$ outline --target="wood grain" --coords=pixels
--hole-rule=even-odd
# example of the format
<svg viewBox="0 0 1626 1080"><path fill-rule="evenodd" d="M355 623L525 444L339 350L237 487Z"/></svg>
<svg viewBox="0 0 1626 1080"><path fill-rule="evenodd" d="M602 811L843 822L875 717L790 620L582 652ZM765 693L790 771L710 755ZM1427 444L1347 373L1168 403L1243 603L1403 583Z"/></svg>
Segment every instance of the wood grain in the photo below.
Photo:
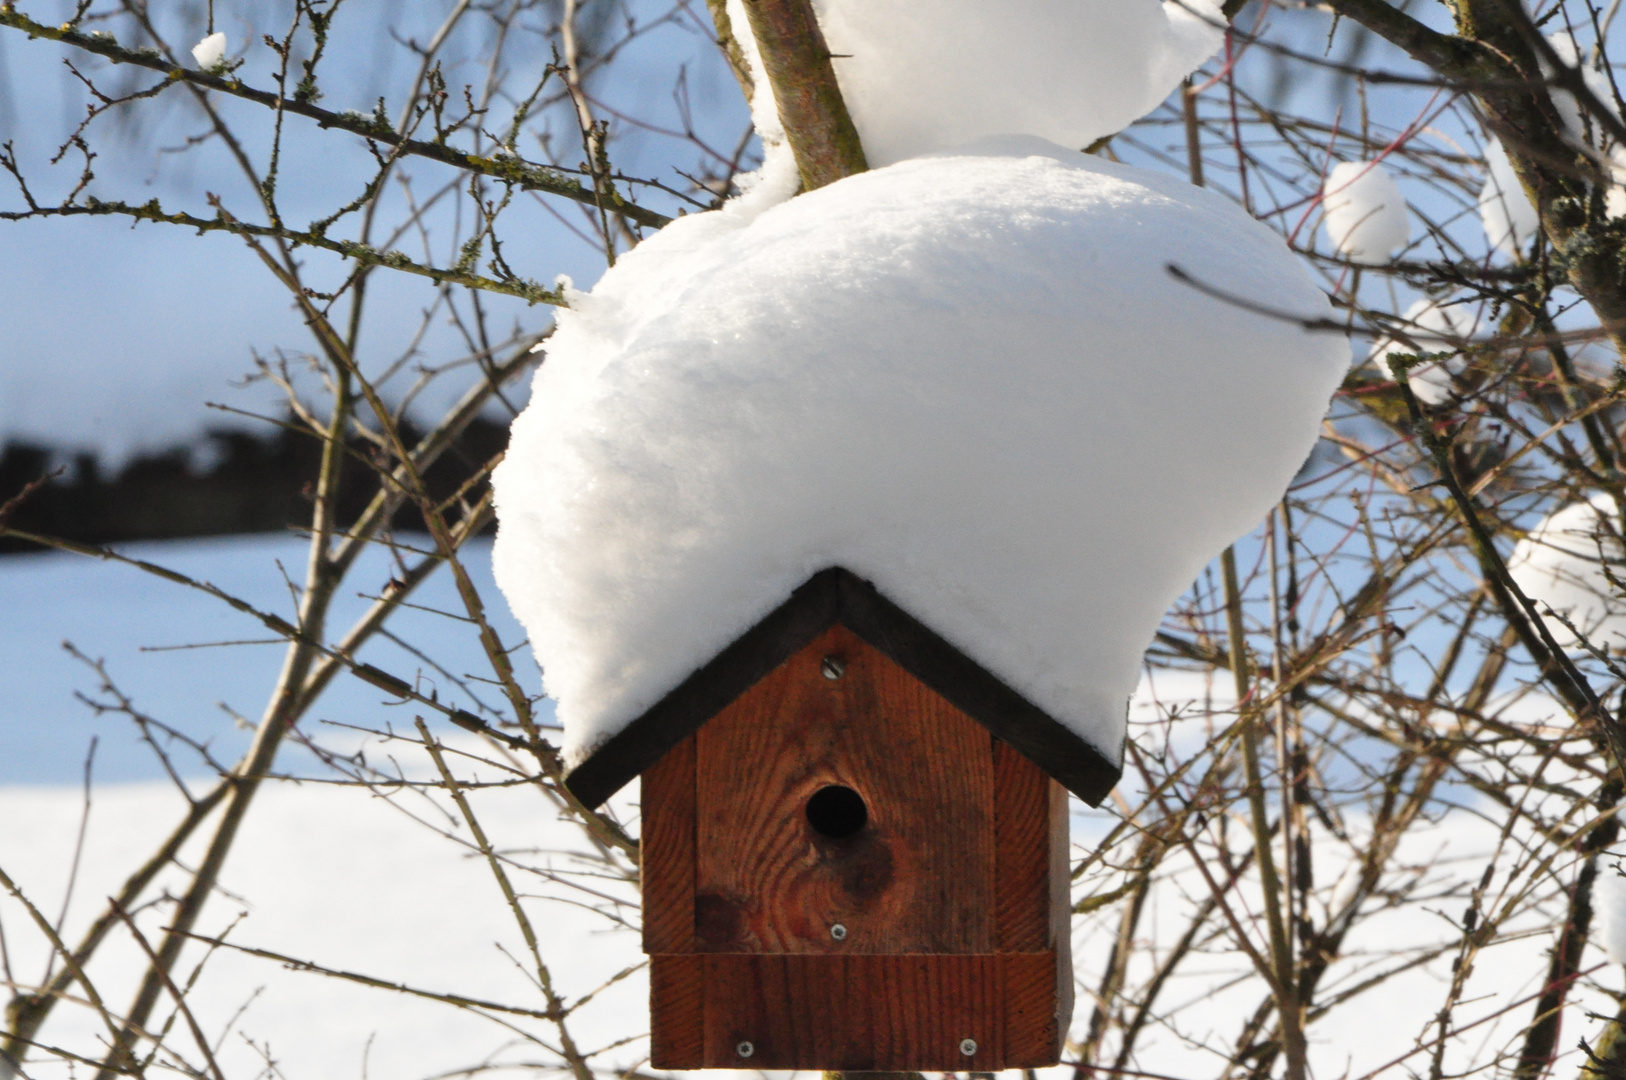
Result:
<svg viewBox="0 0 1626 1080"><path fill-rule="evenodd" d="M1066 1015L1062 1016L1058 980L1064 978L1071 983L1071 973L1053 952L1000 954L1005 1022L1005 1055L1002 1068L1037 1068L1059 1063L1065 1033L1071 1017L1071 994L1066 995Z"/></svg>
<svg viewBox="0 0 1626 1080"><path fill-rule="evenodd" d="M999 739L993 741L996 874L996 919L998 952L1038 952L1052 945L1052 833L1050 791L1053 781L1037 766Z"/></svg>
<svg viewBox="0 0 1626 1080"><path fill-rule="evenodd" d="M700 729L696 738L696 946L700 951L790 953L990 953L994 951L993 755L987 731L845 627L828 628ZM870 824L848 840L831 840L816 833L805 817L806 800L826 784L847 785L864 797ZM846 663L845 675L832 681L820 672L821 661L832 655ZM848 930L844 940L833 939L830 926L839 923Z"/></svg>
<svg viewBox="0 0 1626 1080"><path fill-rule="evenodd" d="M651 1065L663 1069L694 1069L704 1066L704 1009L705 991L703 959L696 955L652 955L650 964Z"/></svg>
<svg viewBox="0 0 1626 1080"><path fill-rule="evenodd" d="M695 738L690 735L645 773L641 780L641 833L640 850L642 894L643 948L649 954L694 952L695 836Z"/></svg>
<svg viewBox="0 0 1626 1080"><path fill-rule="evenodd" d="M705 957L706 1001L704 1051L705 1067L769 1069L799 1068L853 1071L902 1070L952 1071L999 1069L1005 1057L999 956L854 956L713 954ZM963 1055L959 1045L968 1037L978 1043L975 1055ZM747 1060L737 1053L741 1042L751 1042L754 1052Z"/></svg>

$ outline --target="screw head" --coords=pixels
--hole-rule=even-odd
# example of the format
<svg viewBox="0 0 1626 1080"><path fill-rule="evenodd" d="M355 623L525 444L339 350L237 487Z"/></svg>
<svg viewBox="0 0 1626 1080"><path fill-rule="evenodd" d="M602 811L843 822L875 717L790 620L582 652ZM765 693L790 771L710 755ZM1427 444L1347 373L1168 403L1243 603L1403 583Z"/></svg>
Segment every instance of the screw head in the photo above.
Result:
<svg viewBox="0 0 1626 1080"><path fill-rule="evenodd" d="M848 931L844 924L837 923L830 926L830 933L832 938L837 941L844 941L848 935Z"/></svg>
<svg viewBox="0 0 1626 1080"><path fill-rule="evenodd" d="M753 1056L755 1051L754 1043L742 1039L736 1046L736 1052L739 1057L744 1058L749 1058Z"/></svg>
<svg viewBox="0 0 1626 1080"><path fill-rule="evenodd" d="M970 1038L963 1038L959 1044L959 1050L961 1054L967 1057L972 1057L977 1053L978 1045L974 1039Z"/></svg>
<svg viewBox="0 0 1626 1080"><path fill-rule="evenodd" d="M846 668L846 662L841 658L834 656L827 656L822 660L820 668L821 674L826 678L833 681L838 680L844 675Z"/></svg>

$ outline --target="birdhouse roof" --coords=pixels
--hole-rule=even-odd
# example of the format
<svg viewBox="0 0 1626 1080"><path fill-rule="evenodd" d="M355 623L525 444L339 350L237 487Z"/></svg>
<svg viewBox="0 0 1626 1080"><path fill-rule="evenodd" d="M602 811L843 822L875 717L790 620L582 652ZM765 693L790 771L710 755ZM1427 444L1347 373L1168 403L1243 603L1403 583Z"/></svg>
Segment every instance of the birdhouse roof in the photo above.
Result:
<svg viewBox="0 0 1626 1080"><path fill-rule="evenodd" d="M1117 782L1122 770L1094 747L881 594L871 583L838 566L817 572L786 601L636 719L607 739L568 774L565 785L588 807L597 807L828 627L840 623L1087 802L1097 805Z"/></svg>

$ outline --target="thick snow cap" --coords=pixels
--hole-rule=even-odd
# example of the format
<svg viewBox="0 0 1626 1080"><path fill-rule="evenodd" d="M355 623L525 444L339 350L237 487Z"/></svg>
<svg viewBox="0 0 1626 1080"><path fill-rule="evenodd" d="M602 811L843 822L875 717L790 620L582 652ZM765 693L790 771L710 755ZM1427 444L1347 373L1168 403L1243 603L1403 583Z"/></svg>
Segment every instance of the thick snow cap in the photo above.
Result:
<svg viewBox="0 0 1626 1080"><path fill-rule="evenodd" d="M719 211L682 218L628 254L561 318L495 481L500 527L494 555L498 580L530 636L565 730L565 760L573 767L770 612L818 569L847 568L1118 763L1128 699L1160 617L1218 550L1256 524L1303 463L1350 356L1346 341L1212 298L1170 276L1168 263L1236 295L1303 318L1329 318L1330 304L1280 238L1220 198L1172 178L1102 161L1034 139L1010 138L971 151L913 160L846 179L751 217Z"/></svg>
<svg viewBox="0 0 1626 1080"><path fill-rule="evenodd" d="M1183 78L1215 54L1223 40L1224 17L1213 0L873 0L814 0L815 10L834 59L834 69L871 165L884 165L924 153L953 148L984 137L1017 131L1080 149L1127 126L1162 103Z"/></svg>

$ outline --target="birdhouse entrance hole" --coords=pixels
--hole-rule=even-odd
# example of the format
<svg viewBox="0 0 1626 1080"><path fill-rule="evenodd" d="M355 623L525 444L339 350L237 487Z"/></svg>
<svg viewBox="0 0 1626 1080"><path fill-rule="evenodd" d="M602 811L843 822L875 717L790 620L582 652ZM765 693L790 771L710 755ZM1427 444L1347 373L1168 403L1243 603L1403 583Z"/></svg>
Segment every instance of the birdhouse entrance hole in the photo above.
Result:
<svg viewBox="0 0 1626 1080"><path fill-rule="evenodd" d="M851 788L843 785L828 785L819 790L808 800L805 813L810 826L821 836L831 839L846 839L858 833L868 822L868 810L862 797Z"/></svg>

